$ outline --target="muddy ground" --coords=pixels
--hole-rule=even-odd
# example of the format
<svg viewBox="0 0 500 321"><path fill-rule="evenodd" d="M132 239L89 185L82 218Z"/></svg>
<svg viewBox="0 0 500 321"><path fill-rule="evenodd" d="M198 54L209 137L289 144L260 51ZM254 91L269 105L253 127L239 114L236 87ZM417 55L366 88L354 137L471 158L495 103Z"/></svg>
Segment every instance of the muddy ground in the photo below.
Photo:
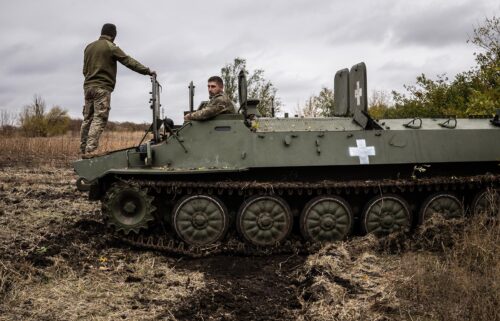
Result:
<svg viewBox="0 0 500 321"><path fill-rule="evenodd" d="M413 319L397 296L394 287L401 279L399 272L401 257L396 254L383 254L374 251L375 240L369 237L360 238L326 247L309 255L287 255L252 257L223 255L199 259L168 256L162 253L133 249L108 236L101 219L100 204L86 200L86 195L76 190L73 183L74 175L70 169L2 167L0 171L0 320L370 320Z"/></svg>

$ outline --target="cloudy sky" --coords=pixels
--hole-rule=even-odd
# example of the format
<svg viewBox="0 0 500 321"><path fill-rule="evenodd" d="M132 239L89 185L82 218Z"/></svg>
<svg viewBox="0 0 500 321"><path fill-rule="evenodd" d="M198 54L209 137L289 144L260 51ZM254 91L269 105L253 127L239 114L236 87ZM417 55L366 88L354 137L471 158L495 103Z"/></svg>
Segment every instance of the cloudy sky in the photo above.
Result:
<svg viewBox="0 0 500 321"><path fill-rule="evenodd" d="M134 1L18 0L14 1L0 0L0 109L16 112L31 101L34 94L41 94L48 106L59 105L67 109L72 117L80 117L83 103L82 74L83 48L98 37L103 23L112 22L118 26L117 43L125 52L158 72L159 78L164 87L162 102L167 115L178 122L184 110L188 109L188 84L192 79L197 87L195 103L208 98L205 87L208 76L220 73L220 68L237 57L246 58L249 69L264 69L266 78L274 83L286 110L292 112L312 94L317 93L322 86L333 87L333 77L336 71L363 61L367 64L369 90L401 90L403 85L412 83L419 73L431 75L445 73L451 76L474 65L474 47L466 42L475 25L500 12L500 2L493 0L380 0L376 1L304 0L238 0ZM112 96L111 120L141 122L150 120L149 98L150 82L148 78L119 66L116 88Z"/></svg>

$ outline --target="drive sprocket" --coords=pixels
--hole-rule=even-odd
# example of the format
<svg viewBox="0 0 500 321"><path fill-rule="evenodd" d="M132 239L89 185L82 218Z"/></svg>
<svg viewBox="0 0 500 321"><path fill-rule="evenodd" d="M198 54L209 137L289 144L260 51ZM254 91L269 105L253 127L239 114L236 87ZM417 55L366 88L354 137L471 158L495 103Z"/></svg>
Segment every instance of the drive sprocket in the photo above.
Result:
<svg viewBox="0 0 500 321"><path fill-rule="evenodd" d="M148 222L154 220L153 213L157 208L152 205L153 197L148 194L148 189L133 183L117 182L112 185L108 190L104 198L102 210L108 225L113 227L117 232L120 231L127 235L132 231L137 234L143 229L148 229Z"/></svg>

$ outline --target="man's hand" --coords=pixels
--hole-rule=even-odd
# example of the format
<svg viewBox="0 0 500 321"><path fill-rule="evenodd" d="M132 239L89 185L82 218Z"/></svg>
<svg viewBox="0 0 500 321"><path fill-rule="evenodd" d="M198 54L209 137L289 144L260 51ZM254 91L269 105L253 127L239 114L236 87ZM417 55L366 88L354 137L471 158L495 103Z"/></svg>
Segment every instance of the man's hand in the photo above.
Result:
<svg viewBox="0 0 500 321"><path fill-rule="evenodd" d="M188 121L191 120L190 115L191 114L186 114L184 117L184 121Z"/></svg>
<svg viewBox="0 0 500 321"><path fill-rule="evenodd" d="M151 70L149 74L151 76L157 76L157 75L156 71Z"/></svg>

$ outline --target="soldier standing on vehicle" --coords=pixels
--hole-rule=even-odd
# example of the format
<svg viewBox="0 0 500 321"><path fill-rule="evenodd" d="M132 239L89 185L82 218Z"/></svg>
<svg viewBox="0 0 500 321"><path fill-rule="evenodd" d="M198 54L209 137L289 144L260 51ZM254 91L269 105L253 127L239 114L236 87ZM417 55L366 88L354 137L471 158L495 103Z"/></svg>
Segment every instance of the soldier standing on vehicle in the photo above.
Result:
<svg viewBox="0 0 500 321"><path fill-rule="evenodd" d="M117 65L117 61L132 70L144 75L156 75L156 72L151 70L123 52L114 42L117 33L115 24L107 23L103 25L100 38L98 40L91 43L85 48L84 55L83 74L85 77L84 85L85 105L83 111L84 117L81 128L81 142L80 149L82 154L88 153L86 156L93 156L93 152L97 149L99 142L99 138L106 125L109 114L111 93L114 89L116 81Z"/></svg>
<svg viewBox="0 0 500 321"><path fill-rule="evenodd" d="M190 113L186 114L184 118L185 121L192 120L204 120L212 118L220 114L225 113L235 113L235 109L233 103L229 97L223 92L224 86L222 78L218 76L213 76L208 79L208 88L210 101L200 107L197 111Z"/></svg>

